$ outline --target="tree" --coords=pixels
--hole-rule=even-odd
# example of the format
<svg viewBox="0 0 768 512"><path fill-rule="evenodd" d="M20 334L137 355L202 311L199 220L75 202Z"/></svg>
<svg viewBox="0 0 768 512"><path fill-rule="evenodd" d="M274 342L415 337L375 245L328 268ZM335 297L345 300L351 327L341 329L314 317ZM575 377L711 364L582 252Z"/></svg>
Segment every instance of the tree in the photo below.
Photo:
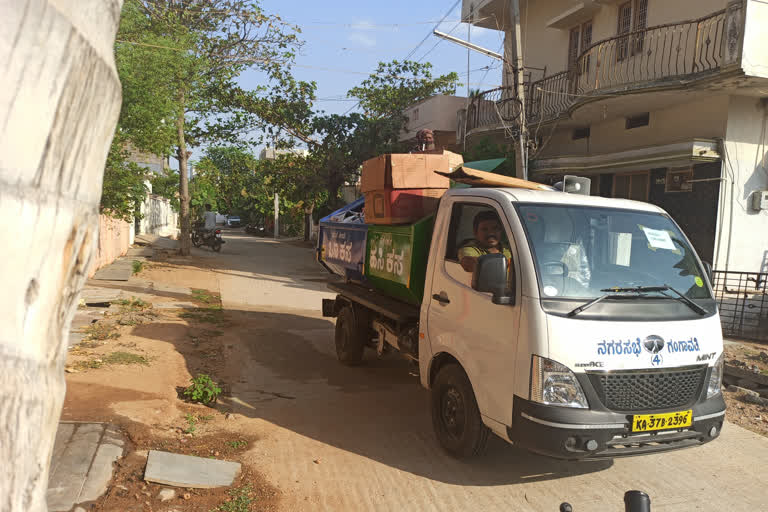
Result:
<svg viewBox="0 0 768 512"><path fill-rule="evenodd" d="M284 22L277 16L265 13L256 0L192 0L185 2L170 0L128 0L143 17L142 22L135 25L142 28L130 34L133 42L144 42L145 38L161 39L167 41L168 65L159 72L172 92L167 101L174 113L172 121L175 132L173 144L179 165L181 234L180 253L185 256L190 250L190 196L188 170L189 148L203 144L235 142L253 125L248 107L256 95L256 91L243 91L234 81L245 69L254 68L270 73L276 73L292 59L298 43L294 28Z"/></svg>
<svg viewBox="0 0 768 512"><path fill-rule="evenodd" d="M129 156L124 140L118 132L111 143L105 166L100 207L101 212L110 216L132 223L134 218L140 214L140 205L145 199L147 195L147 189L145 182L148 177L147 170L128 160Z"/></svg>
<svg viewBox="0 0 768 512"><path fill-rule="evenodd" d="M21 230L14 222L4 222L0 229L3 239L12 242L13 249L0 268L0 276L5 288L2 301L3 321L0 325L0 458L6 467L0 482L0 510L11 512L45 511L49 464L64 397L64 366L67 350L67 336L80 292L86 280L98 234L99 203L104 167L120 109L120 82L110 55L120 13L120 1L84 0L72 2L17 0L2 2L0 9L9 29L0 33L3 74L0 79L0 116L0 212L5 219L14 219L23 214L30 228Z"/></svg>
<svg viewBox="0 0 768 512"><path fill-rule="evenodd" d="M179 179L178 172L173 170L167 169L165 174L153 174L150 180L152 187L152 192L157 195L161 196L170 200L170 204L175 212L179 212Z"/></svg>

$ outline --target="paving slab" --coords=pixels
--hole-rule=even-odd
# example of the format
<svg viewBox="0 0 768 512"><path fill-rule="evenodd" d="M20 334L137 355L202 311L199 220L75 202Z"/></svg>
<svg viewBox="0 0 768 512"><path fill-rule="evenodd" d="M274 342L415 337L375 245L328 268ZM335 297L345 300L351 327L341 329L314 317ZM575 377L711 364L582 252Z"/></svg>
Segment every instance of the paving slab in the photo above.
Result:
<svg viewBox="0 0 768 512"><path fill-rule="evenodd" d="M153 249L150 247L145 247L141 246L139 247L135 247L131 248L127 251L126 256L132 258L151 258L154 253Z"/></svg>
<svg viewBox="0 0 768 512"><path fill-rule="evenodd" d="M49 512L60 512L72 510L75 505L95 500L105 492L113 471L113 464L123 453L124 441L119 431L110 425L98 423L79 423L61 422L58 429L52 457L47 496Z"/></svg>
<svg viewBox="0 0 768 512"><path fill-rule="evenodd" d="M230 486L239 473L241 467L239 463L177 454L154 450L150 450L144 476L146 481L167 485L189 488L210 488Z"/></svg>
<svg viewBox="0 0 768 512"><path fill-rule="evenodd" d="M92 279L99 281L128 281L133 274L133 260L131 259L120 258L111 264L104 267L96 272Z"/></svg>

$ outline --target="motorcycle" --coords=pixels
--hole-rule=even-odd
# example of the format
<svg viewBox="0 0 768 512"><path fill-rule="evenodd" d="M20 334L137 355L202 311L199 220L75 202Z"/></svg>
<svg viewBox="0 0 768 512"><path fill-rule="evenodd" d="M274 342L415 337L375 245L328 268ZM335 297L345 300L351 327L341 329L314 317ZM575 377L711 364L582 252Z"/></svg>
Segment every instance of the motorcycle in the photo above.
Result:
<svg viewBox="0 0 768 512"><path fill-rule="evenodd" d="M222 230L217 228L213 230L206 230L200 227L195 227L191 234L191 240L193 245L197 248L203 245L209 246L215 252L219 252L222 246L225 242L222 238Z"/></svg>

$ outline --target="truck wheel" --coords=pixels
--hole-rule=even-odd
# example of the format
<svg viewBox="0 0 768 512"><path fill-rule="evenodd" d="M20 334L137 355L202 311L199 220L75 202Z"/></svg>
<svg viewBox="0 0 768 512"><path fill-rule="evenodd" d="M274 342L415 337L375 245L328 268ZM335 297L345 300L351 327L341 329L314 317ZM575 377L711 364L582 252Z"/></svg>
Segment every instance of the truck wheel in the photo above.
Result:
<svg viewBox="0 0 768 512"><path fill-rule="evenodd" d="M466 374L461 367L455 364L449 364L439 370L431 390L431 403L433 427L439 442L448 453L458 458L467 458L479 455L485 450L490 430L483 424L471 384Z"/></svg>
<svg viewBox="0 0 768 512"><path fill-rule="evenodd" d="M339 361L346 365L352 366L359 365L362 361L368 328L366 324L358 320L351 306L344 306L339 312L336 320L335 337L335 342L337 357Z"/></svg>

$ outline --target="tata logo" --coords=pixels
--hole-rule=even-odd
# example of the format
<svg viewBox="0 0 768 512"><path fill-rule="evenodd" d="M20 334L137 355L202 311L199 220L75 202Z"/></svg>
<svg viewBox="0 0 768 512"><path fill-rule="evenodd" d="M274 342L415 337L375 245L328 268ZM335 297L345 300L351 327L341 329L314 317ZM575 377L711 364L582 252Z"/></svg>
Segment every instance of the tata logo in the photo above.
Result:
<svg viewBox="0 0 768 512"><path fill-rule="evenodd" d="M665 343L664 339L659 336L655 335L650 335L645 338L643 342L643 346L645 350L653 354L657 354L663 350Z"/></svg>

